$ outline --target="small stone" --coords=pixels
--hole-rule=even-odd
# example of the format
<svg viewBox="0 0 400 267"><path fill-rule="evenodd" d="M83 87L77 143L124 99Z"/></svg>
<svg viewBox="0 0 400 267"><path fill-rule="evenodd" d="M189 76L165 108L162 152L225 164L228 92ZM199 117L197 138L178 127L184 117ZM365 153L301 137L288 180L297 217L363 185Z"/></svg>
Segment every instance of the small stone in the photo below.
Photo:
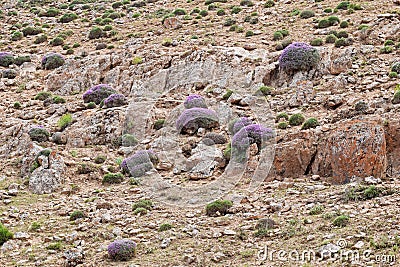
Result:
<svg viewBox="0 0 400 267"><path fill-rule="evenodd" d="M358 241L353 247L357 249L361 249L364 245L364 242L362 241Z"/></svg>
<svg viewBox="0 0 400 267"><path fill-rule="evenodd" d="M171 243L171 239L170 238L166 238L162 240L160 247L163 249L167 248L170 244Z"/></svg>
<svg viewBox="0 0 400 267"><path fill-rule="evenodd" d="M223 235L228 235L232 236L236 235L236 232L232 230L228 229L225 229L223 233L225 234Z"/></svg>

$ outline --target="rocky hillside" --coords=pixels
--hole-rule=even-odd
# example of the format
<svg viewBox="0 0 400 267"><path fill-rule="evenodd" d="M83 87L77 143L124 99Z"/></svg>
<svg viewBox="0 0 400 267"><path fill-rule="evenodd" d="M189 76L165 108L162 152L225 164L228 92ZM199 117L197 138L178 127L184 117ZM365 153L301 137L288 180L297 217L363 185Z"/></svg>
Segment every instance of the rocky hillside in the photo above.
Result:
<svg viewBox="0 0 400 267"><path fill-rule="evenodd" d="M400 76L400 1L390 1L190 0L180 1L152 0L92 1L2 0L1 4L0 83L0 266L347 266L399 266L398 251L400 244L399 210L400 136Z"/></svg>

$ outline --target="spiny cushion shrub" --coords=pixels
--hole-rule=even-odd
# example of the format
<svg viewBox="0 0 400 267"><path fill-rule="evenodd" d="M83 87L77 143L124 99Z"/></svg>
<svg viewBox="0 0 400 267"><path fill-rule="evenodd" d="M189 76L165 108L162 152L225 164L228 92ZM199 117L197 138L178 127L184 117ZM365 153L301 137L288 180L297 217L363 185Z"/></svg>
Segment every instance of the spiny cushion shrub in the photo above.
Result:
<svg viewBox="0 0 400 267"><path fill-rule="evenodd" d="M48 141L50 135L48 131L42 126L36 126L32 128L31 128L28 133L31 139L31 140L35 141L40 142Z"/></svg>
<svg viewBox="0 0 400 267"><path fill-rule="evenodd" d="M134 146L138 144L138 141L134 135L130 134L124 134L123 136L122 134L121 140L121 144L123 147L127 147Z"/></svg>
<svg viewBox="0 0 400 267"><path fill-rule="evenodd" d="M0 246L2 245L10 239L14 238L13 237L13 233L10 232L4 225L0 223Z"/></svg>
<svg viewBox="0 0 400 267"><path fill-rule="evenodd" d="M302 128L303 130L317 127L319 124L317 119L315 118L310 118L306 120L302 126L301 130Z"/></svg>
<svg viewBox="0 0 400 267"><path fill-rule="evenodd" d="M184 110L176 122L176 128L179 133L194 133L200 128L204 128L208 129L213 128L219 126L218 118L216 112L208 109L202 108L193 108Z"/></svg>
<svg viewBox="0 0 400 267"><path fill-rule="evenodd" d="M22 28L22 32L24 36L35 35L42 33L44 31L39 27L35 27L29 26L27 27L23 29Z"/></svg>
<svg viewBox="0 0 400 267"><path fill-rule="evenodd" d="M224 215L228 213L229 207L230 209L233 205L232 201L228 200L217 200L207 204L206 209L206 214L209 216L213 216Z"/></svg>
<svg viewBox="0 0 400 267"><path fill-rule="evenodd" d="M83 97L84 103L95 102L93 103L99 104L105 99L109 97L110 95L118 93L109 85L105 84L100 84L95 86L94 86L88 90L83 94Z"/></svg>
<svg viewBox="0 0 400 267"><path fill-rule="evenodd" d="M61 66L65 63L65 60L63 56L57 53L49 53L42 58L41 63L42 67L47 70L51 70L57 68Z"/></svg>
<svg viewBox="0 0 400 267"><path fill-rule="evenodd" d="M232 135L236 134L239 130L246 126L253 124L253 122L247 117L239 117L241 118L237 118L229 122L228 126L228 130Z"/></svg>
<svg viewBox="0 0 400 267"><path fill-rule="evenodd" d="M395 88L395 92L393 97L392 99L392 103L395 104L399 104L400 102L400 86L398 83Z"/></svg>
<svg viewBox="0 0 400 267"><path fill-rule="evenodd" d="M121 164L121 169L123 173L125 173L129 174L133 177L137 178L138 177L144 176L147 172L153 169L153 164L157 164L159 160L157 156L153 151L149 150L141 150L137 152L134 155L123 160Z"/></svg>
<svg viewBox="0 0 400 267"><path fill-rule="evenodd" d="M78 16L74 13L68 13L64 14L60 19L60 22L63 23L67 23L72 21L78 18Z"/></svg>
<svg viewBox="0 0 400 267"><path fill-rule="evenodd" d="M108 245L108 249L107 247L109 257L114 260L121 261L127 261L134 257L136 249L136 243L130 240L126 239L121 239L123 240L116 240Z"/></svg>
<svg viewBox="0 0 400 267"><path fill-rule="evenodd" d="M244 159L244 155L248 147L252 144L256 144L259 152L265 144L265 142L273 137L273 131L270 129L258 124L252 124L242 128L233 136L232 141L232 154L233 158Z"/></svg>
<svg viewBox="0 0 400 267"><path fill-rule="evenodd" d="M125 96L121 94L112 94L104 100L104 106L107 108L117 107L122 106L127 104L128 102Z"/></svg>
<svg viewBox="0 0 400 267"><path fill-rule="evenodd" d="M124 177L122 173L108 173L104 175L102 181L103 184L117 184L122 182Z"/></svg>
<svg viewBox="0 0 400 267"><path fill-rule="evenodd" d="M31 62L31 60L30 56L19 56L14 59L14 64L18 65L19 66L26 62Z"/></svg>
<svg viewBox="0 0 400 267"><path fill-rule="evenodd" d="M196 108L194 107L201 108L207 108L207 106L205 100L202 96L194 94L192 95L190 95L185 99L184 104L185 108L187 109Z"/></svg>
<svg viewBox="0 0 400 267"><path fill-rule="evenodd" d="M138 201L132 205L132 210L134 211L140 208L148 210L151 210L153 208L153 204L151 200L144 200L146 199L142 200L144 199Z"/></svg>
<svg viewBox="0 0 400 267"><path fill-rule="evenodd" d="M391 71L393 72L397 72L395 73L400 74L400 62L395 62L391 67Z"/></svg>
<svg viewBox="0 0 400 267"><path fill-rule="evenodd" d="M315 16L315 12L311 10L305 10L300 13L300 17L304 19L310 18Z"/></svg>
<svg viewBox="0 0 400 267"><path fill-rule="evenodd" d="M73 212L70 215L70 220L73 221L74 221L80 218L85 218L85 214L81 211L79 210L77 210Z"/></svg>
<svg viewBox="0 0 400 267"><path fill-rule="evenodd" d="M314 67L318 64L320 60L320 56L318 50L310 45L305 43L297 42L291 44L283 50L282 54L279 58L279 65L281 69L285 71L289 71L308 70Z"/></svg>
<svg viewBox="0 0 400 267"><path fill-rule="evenodd" d="M292 126L298 126L302 124L305 120L304 116L302 114L298 113L291 115L289 119L289 124Z"/></svg>
<svg viewBox="0 0 400 267"><path fill-rule="evenodd" d="M12 54L8 52L0 52L0 66L7 67L12 64L14 63L14 58Z"/></svg>
<svg viewBox="0 0 400 267"><path fill-rule="evenodd" d="M103 30L99 27L93 27L90 31L88 37L90 39L97 39L102 37L103 35Z"/></svg>
<svg viewBox="0 0 400 267"><path fill-rule="evenodd" d="M38 93L34 98L35 100L39 100L43 101L51 97L52 96L51 92L46 91L42 91Z"/></svg>

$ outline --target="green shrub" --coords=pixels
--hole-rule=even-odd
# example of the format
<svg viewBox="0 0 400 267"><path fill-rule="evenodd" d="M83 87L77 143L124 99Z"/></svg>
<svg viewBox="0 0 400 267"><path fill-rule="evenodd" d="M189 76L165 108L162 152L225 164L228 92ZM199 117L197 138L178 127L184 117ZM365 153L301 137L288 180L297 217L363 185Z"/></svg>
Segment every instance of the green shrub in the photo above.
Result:
<svg viewBox="0 0 400 267"><path fill-rule="evenodd" d="M206 207L206 214L209 216L214 216L223 215L227 214L228 211L233 205L232 201L228 200L216 200L216 201L209 203Z"/></svg>
<svg viewBox="0 0 400 267"><path fill-rule="evenodd" d="M287 120L289 120L289 117L287 113L286 112L282 112L278 114L277 115L275 119L276 122L278 122L282 119Z"/></svg>
<svg viewBox="0 0 400 267"><path fill-rule="evenodd" d="M2 245L9 240L13 238L13 233L10 232L4 225L0 223L0 246Z"/></svg>
<svg viewBox="0 0 400 267"><path fill-rule="evenodd" d="M339 31L336 36L339 38L348 38L349 35L348 34L346 31Z"/></svg>
<svg viewBox="0 0 400 267"><path fill-rule="evenodd" d="M14 59L14 64L18 65L19 66L26 62L31 62L31 60L30 56L19 56Z"/></svg>
<svg viewBox="0 0 400 267"><path fill-rule="evenodd" d="M298 126L302 124L305 120L304 116L302 114L298 113L291 115L289 119L289 124L292 126Z"/></svg>
<svg viewBox="0 0 400 267"><path fill-rule="evenodd" d="M135 210L139 208L142 208L147 210L151 210L153 206L153 204L151 200L141 200L137 201L137 202L133 204L132 209L133 210Z"/></svg>
<svg viewBox="0 0 400 267"><path fill-rule="evenodd" d="M68 113L67 113L63 115L62 115L59 120L58 119L57 125L60 129L61 131L65 129L67 127L72 123L72 115Z"/></svg>
<svg viewBox="0 0 400 267"><path fill-rule="evenodd" d="M334 34L330 34L326 36L325 41L327 43L335 43L338 38Z"/></svg>
<svg viewBox="0 0 400 267"><path fill-rule="evenodd" d="M133 212L134 215L139 215L137 214L143 215L147 214L148 210L144 208L139 207L139 208L134 209Z"/></svg>
<svg viewBox="0 0 400 267"><path fill-rule="evenodd" d="M101 28L97 27L94 27L90 30L88 38L91 39L96 39L101 38L103 34L103 30Z"/></svg>
<svg viewBox="0 0 400 267"><path fill-rule="evenodd" d="M46 91L42 91L38 93L34 98L34 100L39 100L43 101L51 97L52 96L51 92Z"/></svg>
<svg viewBox="0 0 400 267"><path fill-rule="evenodd" d="M384 54L388 54L393 52L393 47L391 46L385 46L381 48L380 51L380 52Z"/></svg>
<svg viewBox="0 0 400 267"><path fill-rule="evenodd" d="M349 24L347 21L342 21L340 24L340 27L342 28L346 28L350 25Z"/></svg>
<svg viewBox="0 0 400 267"><path fill-rule="evenodd" d="M306 19L310 18L315 16L315 12L311 10L305 10L301 12L300 15L301 18Z"/></svg>
<svg viewBox="0 0 400 267"><path fill-rule="evenodd" d="M102 181L103 184L117 184L122 182L124 177L123 174L119 173L108 173L104 175Z"/></svg>
<svg viewBox="0 0 400 267"><path fill-rule="evenodd" d="M74 221L80 218L85 218L85 216L83 212L79 210L75 210L77 211L73 211L70 215L70 220L73 221Z"/></svg>
<svg viewBox="0 0 400 267"><path fill-rule="evenodd" d="M186 15L187 14L185 10L183 9L179 9L181 8L174 10L173 13L175 16L184 15Z"/></svg>
<svg viewBox="0 0 400 267"><path fill-rule="evenodd" d="M159 230L160 232L169 230L173 228L173 227L172 225L168 223L163 223L165 224L161 224L159 228Z"/></svg>
<svg viewBox="0 0 400 267"><path fill-rule="evenodd" d="M315 205L315 207L314 205L312 209L311 209L309 214L312 215L317 215L321 214L324 210L324 207L320 205Z"/></svg>
<svg viewBox="0 0 400 267"><path fill-rule="evenodd" d="M319 46L323 45L323 40L320 38L316 38L314 39L309 43L313 46Z"/></svg>
<svg viewBox="0 0 400 267"><path fill-rule="evenodd" d="M20 102L16 101L18 102L14 102L13 107L16 109L21 109L22 106Z"/></svg>
<svg viewBox="0 0 400 267"><path fill-rule="evenodd" d="M262 86L258 89L263 95L267 96L265 95L271 95L271 94L274 89L273 87L266 86Z"/></svg>
<svg viewBox="0 0 400 267"><path fill-rule="evenodd" d="M275 6L275 1L273 0L268 0L264 5L265 8L269 8Z"/></svg>
<svg viewBox="0 0 400 267"><path fill-rule="evenodd" d="M390 46L395 45L395 42L392 40L389 39L384 42L384 46Z"/></svg>
<svg viewBox="0 0 400 267"><path fill-rule="evenodd" d="M46 34L42 34L38 36L37 36L34 41L35 44L38 44L46 42L48 38Z"/></svg>
<svg viewBox="0 0 400 267"><path fill-rule="evenodd" d="M317 27L321 29L322 28L326 28L332 25L330 23L327 19L321 19L323 20L319 20Z"/></svg>
<svg viewBox="0 0 400 267"><path fill-rule="evenodd" d="M52 100L53 103L58 104L66 103L66 100L63 98L59 96L54 96Z"/></svg>
<svg viewBox="0 0 400 267"><path fill-rule="evenodd" d="M340 23L340 19L336 16L330 16L329 15L328 20L330 24L330 26L332 26Z"/></svg>
<svg viewBox="0 0 400 267"><path fill-rule="evenodd" d="M42 225L38 222L35 221L34 223L33 221L30 227L30 231L36 231L40 229Z"/></svg>
<svg viewBox="0 0 400 267"><path fill-rule="evenodd" d="M278 129L286 129L288 127L288 123L284 121L283 122L279 122L277 126Z"/></svg>
<svg viewBox="0 0 400 267"><path fill-rule="evenodd" d="M318 125L319 127L319 124L316 118L310 118L306 120L302 126L301 130L302 129L303 130L317 127Z"/></svg>
<svg viewBox="0 0 400 267"><path fill-rule="evenodd" d="M233 14L237 14L241 12L242 10L242 8L238 6L233 6L231 10L232 15Z"/></svg>
<svg viewBox="0 0 400 267"><path fill-rule="evenodd" d="M159 119L155 121L153 127L155 130L159 130L160 129L164 126L165 122L165 119Z"/></svg>
<svg viewBox="0 0 400 267"><path fill-rule="evenodd" d="M339 47L348 46L349 44L348 40L345 38L338 38L335 42L335 47Z"/></svg>
<svg viewBox="0 0 400 267"><path fill-rule="evenodd" d="M50 41L50 45L55 46L60 46L64 44L64 39L60 37L56 37Z"/></svg>
<svg viewBox="0 0 400 267"><path fill-rule="evenodd" d="M282 40L284 38L283 34L279 31L275 31L277 32L274 32L273 36L273 40Z"/></svg>
<svg viewBox="0 0 400 267"><path fill-rule="evenodd" d="M35 35L42 33L44 31L39 27L35 27L29 26L27 27L23 29L22 28L22 32L24 36Z"/></svg>
<svg viewBox="0 0 400 267"><path fill-rule="evenodd" d="M57 243L52 243L47 246L46 249L51 250L56 250L60 251L62 249L62 245L61 242L55 242Z"/></svg>
<svg viewBox="0 0 400 267"><path fill-rule="evenodd" d="M74 13L65 13L67 14L62 15L60 19L60 22L63 23L67 23L77 19L78 17L79 16Z"/></svg>
<svg viewBox="0 0 400 267"><path fill-rule="evenodd" d="M98 155L100 156L96 156L94 160L95 163L97 164L101 164L105 162L107 158L105 155Z"/></svg>
<svg viewBox="0 0 400 267"><path fill-rule="evenodd" d="M349 218L350 220L349 216L345 215L342 215L338 216L334 219L333 224L334 226L341 227L345 227L349 222Z"/></svg>
<svg viewBox="0 0 400 267"><path fill-rule="evenodd" d="M335 8L338 9L347 10L350 4L350 2L348 1L342 1L344 2L339 3L337 7Z"/></svg>
<svg viewBox="0 0 400 267"><path fill-rule="evenodd" d="M245 37L249 37L254 36L254 32L250 30L246 32Z"/></svg>
<svg viewBox="0 0 400 267"><path fill-rule="evenodd" d="M15 31L12 33L11 40L13 41L17 41L22 39L23 37L23 33L19 31Z"/></svg>
<svg viewBox="0 0 400 267"><path fill-rule="evenodd" d="M397 78L398 77L398 73L396 72L389 72L389 77L392 78Z"/></svg>

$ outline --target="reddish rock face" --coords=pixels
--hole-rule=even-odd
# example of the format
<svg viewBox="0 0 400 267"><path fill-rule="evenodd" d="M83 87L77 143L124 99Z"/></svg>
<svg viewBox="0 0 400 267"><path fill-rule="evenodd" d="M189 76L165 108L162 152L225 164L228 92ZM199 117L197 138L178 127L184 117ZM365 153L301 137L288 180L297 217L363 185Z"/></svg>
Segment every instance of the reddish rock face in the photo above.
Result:
<svg viewBox="0 0 400 267"><path fill-rule="evenodd" d="M393 120L391 119L389 123L385 128L387 147L387 159L388 163L387 174L391 176L399 175L400 171L400 123L399 119Z"/></svg>
<svg viewBox="0 0 400 267"><path fill-rule="evenodd" d="M382 127L372 122L352 121L335 130L325 139L319 142L318 149L312 168L312 173L320 175L324 177L331 177L332 183L339 184L348 183L353 176L362 177L373 176L377 178L384 178L386 171L386 141L384 131Z"/></svg>
<svg viewBox="0 0 400 267"><path fill-rule="evenodd" d="M277 176L286 177L299 177L310 172L309 166L316 152L316 147L315 143L318 137L312 133L308 131L303 131L293 136L288 136L288 140L284 140L276 145L275 152L274 162L269 175L271 177Z"/></svg>

